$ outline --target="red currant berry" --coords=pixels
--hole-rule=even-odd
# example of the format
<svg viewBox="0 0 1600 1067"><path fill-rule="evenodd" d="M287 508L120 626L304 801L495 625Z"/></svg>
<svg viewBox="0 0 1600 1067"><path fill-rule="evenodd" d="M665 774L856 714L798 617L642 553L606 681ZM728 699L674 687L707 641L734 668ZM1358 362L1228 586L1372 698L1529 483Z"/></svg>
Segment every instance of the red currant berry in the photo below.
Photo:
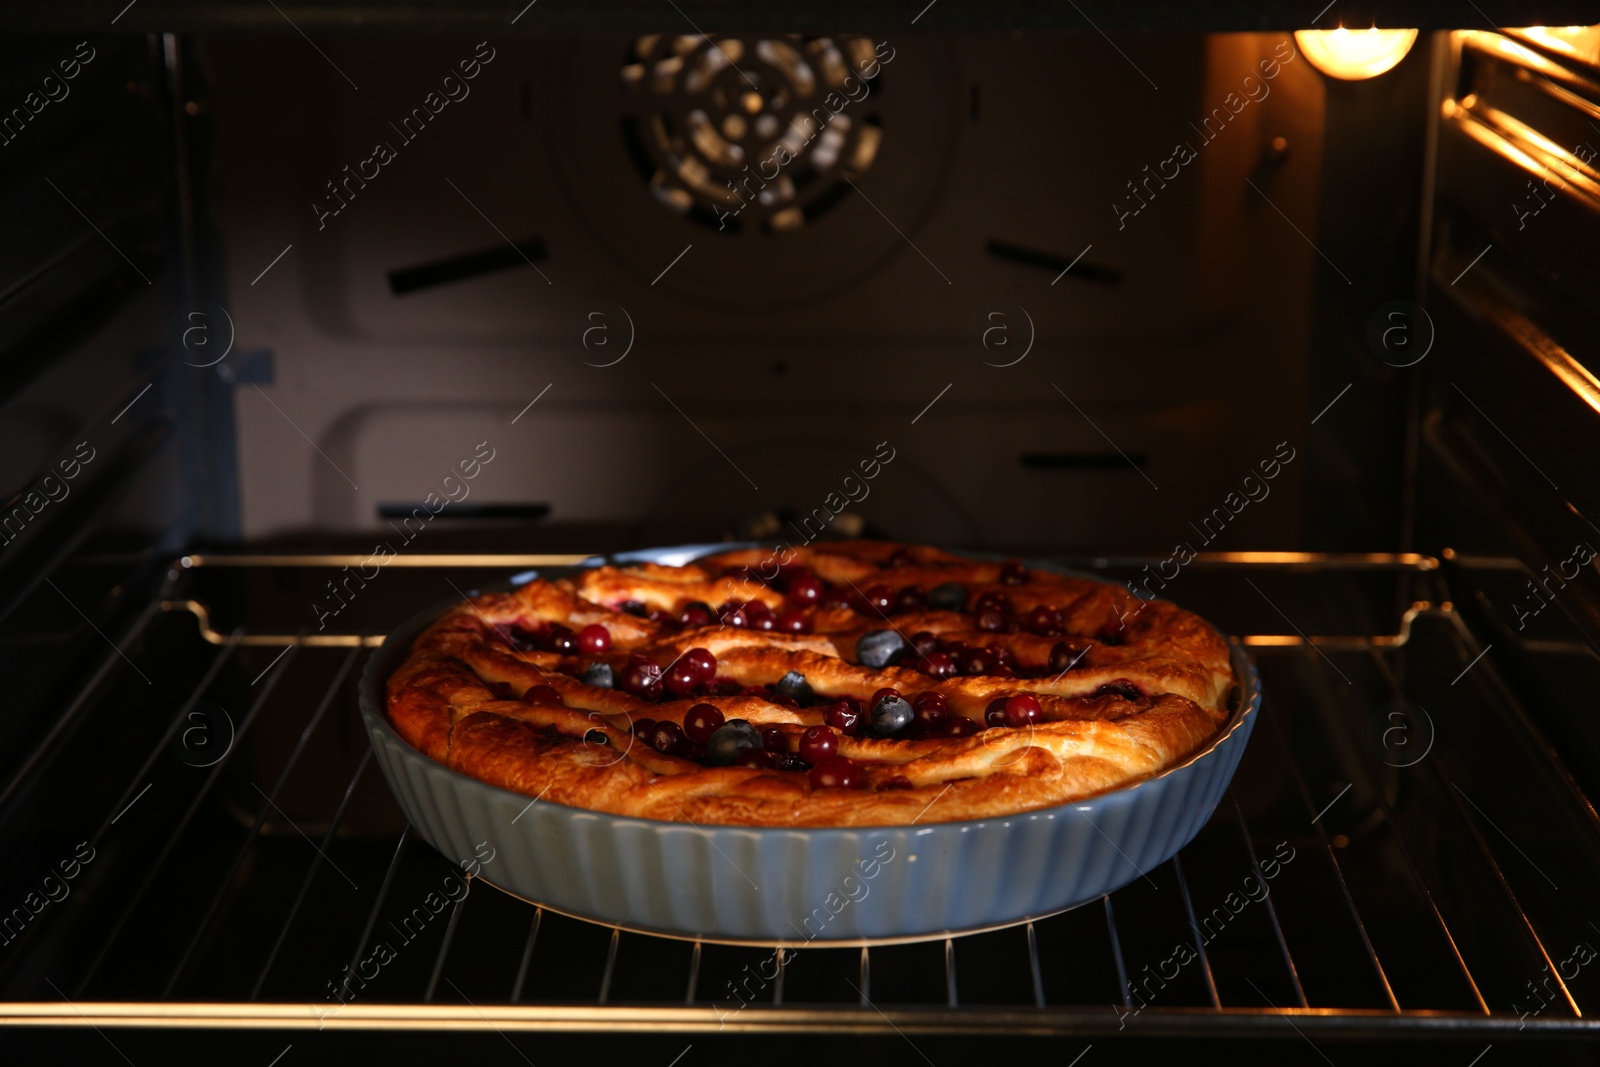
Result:
<svg viewBox="0 0 1600 1067"><path fill-rule="evenodd" d="M536 634L516 624L502 624L494 624L493 629L496 635L515 651L524 652L538 649L540 642Z"/></svg>
<svg viewBox="0 0 1600 1067"><path fill-rule="evenodd" d="M679 618L680 623L686 627L697 627L709 625L715 616L711 608L703 602L696 601L689 604L684 608Z"/></svg>
<svg viewBox="0 0 1600 1067"><path fill-rule="evenodd" d="M620 674L620 687L630 693L640 696L649 696L652 688L659 691L661 687L661 667L653 662L640 656L634 656Z"/></svg>
<svg viewBox="0 0 1600 1067"><path fill-rule="evenodd" d="M845 608L853 610L857 607L855 595L851 590L845 587L832 587L826 589L817 606L824 608Z"/></svg>
<svg viewBox="0 0 1600 1067"><path fill-rule="evenodd" d="M813 726L804 731L799 742L798 753L801 758L814 765L818 765L838 754L838 735L827 726Z"/></svg>
<svg viewBox="0 0 1600 1067"><path fill-rule="evenodd" d="M806 633L810 631L811 625L805 613L795 608L784 612L777 617L775 629L779 632L794 634Z"/></svg>
<svg viewBox="0 0 1600 1067"><path fill-rule="evenodd" d="M979 596L975 602L972 609L975 614L993 610L1003 614L1010 614L1012 607L1009 597L1005 594L997 591L990 591Z"/></svg>
<svg viewBox="0 0 1600 1067"><path fill-rule="evenodd" d="M943 732L946 736L957 737L969 736L978 732L980 728L977 722L965 716L953 716L946 721Z"/></svg>
<svg viewBox="0 0 1600 1067"><path fill-rule="evenodd" d="M957 673L957 667L955 661L947 654L940 652L933 652L926 656L921 665L921 669L930 676L936 678L945 678L953 676Z"/></svg>
<svg viewBox="0 0 1600 1067"><path fill-rule="evenodd" d="M652 737L658 722L654 718L642 717L631 721L630 727L636 737L643 739L648 743L648 739Z"/></svg>
<svg viewBox="0 0 1600 1067"><path fill-rule="evenodd" d="M898 690L891 687L882 687L873 694L868 703L868 709L873 708L885 700L890 698L899 699L901 695Z"/></svg>
<svg viewBox="0 0 1600 1067"><path fill-rule="evenodd" d="M1029 574L1028 569L1018 561L1011 560L1001 566L999 578L1001 583L1008 586L1020 586L1028 580Z"/></svg>
<svg viewBox="0 0 1600 1067"><path fill-rule="evenodd" d="M562 696L554 687L542 684L530 687L523 693L522 700L528 704L559 706L564 704Z"/></svg>
<svg viewBox="0 0 1600 1067"><path fill-rule="evenodd" d="M984 723L989 727L1005 726L1004 708L1007 702L1007 698L1002 697L991 701L985 710Z"/></svg>
<svg viewBox="0 0 1600 1067"><path fill-rule="evenodd" d="M661 680L665 690L677 696L686 696L695 692L703 684L703 678L693 665L688 663L681 656L664 674Z"/></svg>
<svg viewBox="0 0 1600 1067"><path fill-rule="evenodd" d="M1075 665L1083 662L1087 659L1086 649L1077 647L1067 642L1060 642L1052 647L1049 657L1048 666L1051 671L1057 673L1063 673Z"/></svg>
<svg viewBox="0 0 1600 1067"><path fill-rule="evenodd" d="M766 751L782 756L788 754L788 744L785 732L777 727L769 727L761 730L763 746Z"/></svg>
<svg viewBox="0 0 1600 1067"><path fill-rule="evenodd" d="M787 579L785 590L790 601L796 605L809 606L818 603L823 597L825 589L824 584L816 575L805 569L796 569Z"/></svg>
<svg viewBox="0 0 1600 1067"><path fill-rule="evenodd" d="M1045 605L1038 605L1028 613L1023 621L1025 628L1035 633L1044 634L1054 630L1059 630L1063 624L1062 614L1058 609Z"/></svg>
<svg viewBox="0 0 1600 1067"><path fill-rule="evenodd" d="M846 758L835 756L813 767L809 774L810 783L815 788L853 788L860 784L860 773L856 765Z"/></svg>
<svg viewBox="0 0 1600 1067"><path fill-rule="evenodd" d="M926 730L932 730L942 724L948 714L948 702L942 694L934 692L924 692L913 698L912 703L915 724Z"/></svg>
<svg viewBox="0 0 1600 1067"><path fill-rule="evenodd" d="M580 651L587 654L596 655L608 651L612 645L612 640L609 631L605 626L598 624L591 624L582 628L577 635L577 646Z"/></svg>
<svg viewBox="0 0 1600 1067"><path fill-rule="evenodd" d="M734 763L738 766L754 769L776 769L779 763L779 758L769 751L756 748L747 748L739 751Z"/></svg>
<svg viewBox="0 0 1600 1067"><path fill-rule="evenodd" d="M717 663L713 654L704 648L696 647L688 650L682 656L680 662L689 665L695 672L701 681L708 683L715 679Z"/></svg>
<svg viewBox="0 0 1600 1067"><path fill-rule="evenodd" d="M657 722L648 740L657 751L669 755L686 755L690 749L690 744L682 729L676 723L669 721Z"/></svg>
<svg viewBox="0 0 1600 1067"><path fill-rule="evenodd" d="M571 629L559 623L550 625L546 633L546 642L550 650L563 654L572 654L577 650L578 646L576 635Z"/></svg>
<svg viewBox="0 0 1600 1067"><path fill-rule="evenodd" d="M1041 705L1037 698L1030 694L1020 694L1007 699L1003 705L1002 714L1006 725L1014 728L1018 728L1042 721L1043 715Z"/></svg>
<svg viewBox="0 0 1600 1067"><path fill-rule="evenodd" d="M1000 632L1006 628L1006 617L997 610L989 609L981 612L976 616L976 625L978 629L987 632Z"/></svg>
<svg viewBox="0 0 1600 1067"><path fill-rule="evenodd" d="M919 655L926 656L939 649L939 639L937 635L929 631L920 631L912 635L911 640L912 646Z"/></svg>
<svg viewBox="0 0 1600 1067"><path fill-rule="evenodd" d="M737 627L744 627L748 625L748 619L745 607L741 602L729 600L717 608L717 615L722 625Z"/></svg>
<svg viewBox="0 0 1600 1067"><path fill-rule="evenodd" d="M971 675L981 675L989 673L995 665L993 659L985 649L970 649L961 655L957 662L960 672Z"/></svg>
<svg viewBox="0 0 1600 1067"><path fill-rule="evenodd" d="M858 735L861 716L859 710L850 700L839 700L828 706L823 713L824 722L846 736L854 736Z"/></svg>
<svg viewBox="0 0 1600 1067"><path fill-rule="evenodd" d="M902 612L917 611L926 608L926 600L921 591L916 586L906 586L900 590L896 596L896 610Z"/></svg>
<svg viewBox="0 0 1600 1067"><path fill-rule="evenodd" d="M875 585L866 590L864 595L868 611L886 615L894 607L897 597L895 591L886 585Z"/></svg>
<svg viewBox="0 0 1600 1067"><path fill-rule="evenodd" d="M694 704L684 717L683 732L692 740L699 743L705 743L714 732L724 724L725 716L719 709L712 705L704 703Z"/></svg>

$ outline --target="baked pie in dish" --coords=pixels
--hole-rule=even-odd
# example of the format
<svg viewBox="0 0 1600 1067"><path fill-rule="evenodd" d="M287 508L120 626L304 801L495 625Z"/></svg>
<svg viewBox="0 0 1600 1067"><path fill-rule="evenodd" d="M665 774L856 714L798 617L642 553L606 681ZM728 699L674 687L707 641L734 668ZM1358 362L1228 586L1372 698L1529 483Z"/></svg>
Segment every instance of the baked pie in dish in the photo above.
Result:
<svg viewBox="0 0 1600 1067"><path fill-rule="evenodd" d="M650 562L600 566L472 597L428 624L386 682L386 717L400 737L434 761L480 781L571 808L700 826L795 827L888 827L982 819L1051 808L1129 786L1182 763L1216 737L1229 719L1236 681L1228 642L1204 620L1166 601L1141 599L1122 586L1010 562L985 562L927 547L878 542L843 542L784 549L746 548L701 557L677 567Z"/></svg>

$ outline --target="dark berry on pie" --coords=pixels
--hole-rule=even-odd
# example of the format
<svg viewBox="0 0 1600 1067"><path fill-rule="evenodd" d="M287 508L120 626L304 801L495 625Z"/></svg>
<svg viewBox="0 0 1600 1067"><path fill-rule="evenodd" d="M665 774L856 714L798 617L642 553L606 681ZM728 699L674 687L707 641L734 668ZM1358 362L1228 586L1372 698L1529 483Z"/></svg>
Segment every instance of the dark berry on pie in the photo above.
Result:
<svg viewBox="0 0 1600 1067"><path fill-rule="evenodd" d="M1129 701L1136 701L1141 700L1144 694L1137 685L1126 679L1118 679L1100 686L1095 692L1095 696L1115 695Z"/></svg>
<svg viewBox="0 0 1600 1067"><path fill-rule="evenodd" d="M737 760L741 751L748 749L762 749L762 739L758 730L747 721L740 719L733 719L725 722L712 733L706 741L707 756L712 763L723 766L731 765Z"/></svg>
<svg viewBox="0 0 1600 1067"><path fill-rule="evenodd" d="M613 688L615 684L614 674L612 668L609 664L601 662L591 662L584 666L579 676L580 680L587 685L604 688Z"/></svg>
<svg viewBox="0 0 1600 1067"><path fill-rule="evenodd" d="M804 674L798 671L790 670L772 686L774 691L778 694L803 704L814 697L812 688L805 678Z"/></svg>
<svg viewBox="0 0 1600 1067"><path fill-rule="evenodd" d="M929 606L934 609L950 611L961 611L965 608L968 595L966 586L957 582L947 582L936 586L930 591L927 598Z"/></svg>
<svg viewBox="0 0 1600 1067"><path fill-rule="evenodd" d="M902 732L912 724L914 713L911 703L896 694L877 701L871 707L869 719L871 733L879 737L891 737Z"/></svg>
<svg viewBox="0 0 1600 1067"><path fill-rule="evenodd" d="M870 668L879 669L889 665L905 651L906 643L899 633L892 629L871 630L857 641L857 656L860 663Z"/></svg>

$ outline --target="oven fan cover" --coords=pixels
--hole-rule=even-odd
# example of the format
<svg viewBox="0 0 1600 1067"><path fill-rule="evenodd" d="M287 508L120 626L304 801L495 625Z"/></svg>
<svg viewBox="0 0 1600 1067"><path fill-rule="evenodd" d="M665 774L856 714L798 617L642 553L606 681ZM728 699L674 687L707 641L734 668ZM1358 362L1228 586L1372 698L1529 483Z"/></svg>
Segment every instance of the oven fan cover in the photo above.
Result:
<svg viewBox="0 0 1600 1067"><path fill-rule="evenodd" d="M850 191L847 183L869 172L883 142L883 125L871 92L882 89L882 65L873 42L865 37L759 38L654 35L637 40L620 76L635 110L623 117L623 130L635 162L652 195L671 210L720 233L755 225L774 233L798 230L833 207Z"/></svg>
<svg viewBox="0 0 1600 1067"><path fill-rule="evenodd" d="M909 251L897 229L913 234L933 208L951 157L958 86L948 48L933 43L904 48L866 37L694 33L622 38L611 35L580 38L553 52L546 68L553 157L564 187L578 213L610 251L650 280L691 243L697 251L660 280L661 286L724 303L779 304L833 290L877 266L886 256ZM765 278L766 286L728 286L727 278Z"/></svg>

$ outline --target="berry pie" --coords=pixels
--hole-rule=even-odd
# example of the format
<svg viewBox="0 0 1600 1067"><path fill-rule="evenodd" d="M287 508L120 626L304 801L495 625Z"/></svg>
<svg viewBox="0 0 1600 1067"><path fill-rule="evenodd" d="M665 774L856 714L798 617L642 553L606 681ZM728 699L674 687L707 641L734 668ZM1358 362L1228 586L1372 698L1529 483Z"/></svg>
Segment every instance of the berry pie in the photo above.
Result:
<svg viewBox="0 0 1600 1067"><path fill-rule="evenodd" d="M981 562L927 547L877 542L842 542L798 548L744 549L701 558L685 565L602 566L471 599L447 611L422 633L387 685L387 716L403 739L433 759L477 779L545 801L619 815L696 823L810 827L897 825L989 818L1064 804L1157 775L1203 747L1224 725L1234 682L1227 641L1205 621L1165 601L1140 599L1121 586L1008 563Z"/></svg>

